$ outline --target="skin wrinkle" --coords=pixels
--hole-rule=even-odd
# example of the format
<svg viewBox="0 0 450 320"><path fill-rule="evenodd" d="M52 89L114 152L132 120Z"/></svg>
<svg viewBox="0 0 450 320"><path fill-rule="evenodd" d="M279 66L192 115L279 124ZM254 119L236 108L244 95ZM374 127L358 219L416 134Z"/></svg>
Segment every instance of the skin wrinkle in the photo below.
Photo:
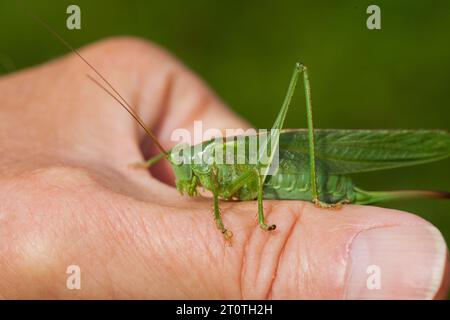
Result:
<svg viewBox="0 0 450 320"><path fill-rule="evenodd" d="M245 250L245 258L243 255L241 266L241 275L242 273L241 280L241 295L242 299L247 299L247 296L245 292L246 285L245 284L247 278L252 275L255 275L255 278L253 282L258 280L258 275L260 271L261 260L262 254L267 243L269 238L264 236L264 242L262 246L258 243L257 255L260 259L257 265L257 269L248 275L247 276L248 271L246 269L246 264L243 262L247 262L247 258L250 251L252 254L255 249L248 251L248 247L252 239L261 231L257 225L252 227L250 234L247 238L247 250ZM269 201L264 204L264 210L266 220L270 216L273 211L273 204Z"/></svg>
<svg viewBox="0 0 450 320"><path fill-rule="evenodd" d="M125 228L128 232L119 232L115 231L114 234L117 234L118 246L115 248L115 252L119 252L126 253L126 261L130 261L129 258L133 261L137 260L137 263L142 266L151 274L153 270L145 258L145 255L138 252L140 246L136 246L136 241L132 241L141 237L137 236L139 232L135 230L139 228L144 229L143 223L140 218L141 227L134 228L123 223L129 220L125 217L121 218L125 214L121 214L118 210L119 215L118 218L120 219L118 225ZM122 253L119 257L117 253L111 256L110 262L106 265L106 268L110 274L110 269L114 269L114 265L110 268L113 258L118 257L120 262L120 257L125 258ZM118 289L119 291L126 292L126 288L122 287L118 287L113 280L113 276L110 276L111 281L112 285ZM116 223L111 223L111 228L118 229L115 227ZM138 253L134 255L130 254L130 250L136 253ZM129 246L130 243L135 245ZM137 217L141 217L138 214Z"/></svg>
<svg viewBox="0 0 450 320"><path fill-rule="evenodd" d="M225 283L222 280L220 283L220 298L223 299L227 299L227 292ZM227 266L228 265L228 261L227 256L231 256L230 258L232 259L233 258L231 255L227 255L226 247L226 244L223 245L225 246L221 248L221 251L223 251L223 256L222 254L223 259L222 264L223 266ZM210 257L211 265L214 261L215 256L213 254ZM212 253L212 248L209 248L209 252L211 252ZM237 277L236 282L237 283L239 283L239 280ZM239 278L239 273L237 273L237 275ZM240 289L237 290L240 291Z"/></svg>
<svg viewBox="0 0 450 320"><path fill-rule="evenodd" d="M64 166L60 168L63 170L68 170L70 174L74 170L79 173L83 176L85 175L87 180L86 184L77 184L73 189L87 186L100 189L102 191L110 193L117 195L121 195L126 197L129 199L135 199L137 198L136 194L131 193L132 188L128 189L123 187L115 187L113 181L129 181L129 178L123 175L123 173L113 169L102 168L101 171L89 169L84 167L71 167ZM128 186L134 187L131 180Z"/></svg>
<svg viewBox="0 0 450 320"><path fill-rule="evenodd" d="M148 235L147 239L149 239L147 242L150 249L153 253L152 259L146 263L154 262L152 260L157 260L164 264L165 273L159 275L166 279L166 275L170 270L170 275L174 274L176 277L176 273L170 263L168 264L165 262L167 258L167 253L171 253L165 248L170 248L169 242L163 236L164 233L166 236L171 229L166 227L171 223L164 220L171 219L171 217L167 217L163 214L158 213L161 217L159 224L157 226L153 225L149 228L147 223L144 222L145 233L149 234ZM180 278L176 282L182 283L183 278L184 274L182 274ZM178 287L176 291L183 292L183 296L185 296L184 290ZM149 264L150 269L153 269L151 265ZM145 253L141 256L147 256ZM169 239L173 239L170 236Z"/></svg>
<svg viewBox="0 0 450 320"><path fill-rule="evenodd" d="M345 256L345 270L346 270L343 276L343 282L341 283L345 284L348 283L349 279L350 279L352 262L351 259L351 255L350 253L352 244L355 238L364 231L368 230L366 229L361 229L353 235L348 241L346 245ZM348 292L348 288L344 285L343 284L342 297L341 295L342 298L346 297Z"/></svg>
<svg viewBox="0 0 450 320"><path fill-rule="evenodd" d="M61 190L67 190L73 192L77 192L84 188L97 188L98 190L116 195L120 195L130 199L136 200L136 198L129 192L124 193L122 188L115 190L111 188L112 184L110 182L113 180L128 180L122 173L112 169L104 169L100 175L98 170L94 171L83 167L78 167L63 165L60 166L46 167L33 170L32 173L28 173L29 177L23 174L23 177L33 179L33 175L37 179L43 179L52 186L60 189ZM54 173L66 173L65 176L73 177L73 174L77 175L77 183L72 187L66 183L64 186L60 186L61 180L56 183L49 180ZM83 179L82 183L79 182L79 178ZM112 178L117 176L120 178ZM65 181L66 177L62 179ZM72 183L72 181L68 181L67 182Z"/></svg>
<svg viewBox="0 0 450 320"><path fill-rule="evenodd" d="M156 271L151 265L152 260L146 260L145 257L149 256L149 252L155 252L153 253L162 252L156 248L151 240L162 238L156 233L160 233L160 230L164 230L167 228L163 227L161 229L161 224L159 224L159 227L152 226L152 231L149 230L148 226L149 225L142 220L142 216L139 214L136 215L141 222L141 228L147 236L138 236L139 239L144 239L145 244L143 247L134 245L133 247L136 247L137 251L136 251L138 259L147 270L148 274L152 274ZM121 247L124 251L129 252L127 245ZM135 243L132 238L129 238L131 243ZM136 230L135 226L130 228ZM138 233L133 231L135 235ZM163 246L167 246L164 243ZM161 247L161 244L158 246Z"/></svg>
<svg viewBox="0 0 450 320"><path fill-rule="evenodd" d="M274 271L268 291L265 297L265 299L271 299L272 295L272 291L273 285L277 276L278 268L280 264L285 251L286 245L289 240L291 237L295 228L295 227L300 220L304 210L306 203L299 203L297 210L293 213L295 216L295 218L292 224L288 230L286 235L285 240L282 246L279 254L277 258L278 262ZM289 208L292 213L292 210L289 206Z"/></svg>
<svg viewBox="0 0 450 320"><path fill-rule="evenodd" d="M205 263L209 266L213 266L215 261L219 261L219 266L227 266L229 261L227 258L227 244L225 243L218 247L213 247L206 244L211 244L205 241L206 242L201 242L202 248L205 251L208 263ZM198 224L196 223L194 224L197 229L199 229L194 232L202 239L207 239L212 237L207 233L210 233L210 229L202 228L198 228ZM225 287L223 282L219 282L219 297L223 299L226 297L225 291ZM200 273L201 283L207 283L206 279L202 279L206 276L204 273ZM191 262L195 263L195 260Z"/></svg>
<svg viewBox="0 0 450 320"><path fill-rule="evenodd" d="M243 249L242 261L240 267L240 277L239 286L240 298L238 299L244 299L244 289L243 291L245 275L246 258L247 256L249 243L251 235L245 238Z"/></svg>
<svg viewBox="0 0 450 320"><path fill-rule="evenodd" d="M107 214L103 215L104 221L103 225L109 226L110 234L116 241L117 246L113 246L112 252L109 254L105 264L105 268L110 283L109 286L114 288L114 295L117 295L121 292L126 292L126 289L121 287L119 288L115 283L111 274L110 267L114 257L120 257L116 252L126 252L128 256L134 260L138 257L138 262L141 262L141 266L145 266L150 274L154 270L150 267L145 259L145 255L140 254L132 255L129 254L134 248L137 254L137 248L135 245L131 247L124 243L124 240L129 239L131 243L135 243L131 237L131 235L135 233L136 228L131 227L127 229L125 222L129 220L125 216L125 212L129 212L127 210L123 211L113 204L114 215L111 215L111 209ZM113 217L120 219L118 223L112 220ZM123 232L124 227L129 232ZM135 216L140 217L140 214Z"/></svg>
<svg viewBox="0 0 450 320"><path fill-rule="evenodd" d="M226 269L233 257L232 255L228 260L228 253L230 253L230 248L227 243L223 242L217 246L212 246L207 242L205 241L201 243L202 248L206 254L205 255L205 264L209 268L214 265L216 261L220 261L220 266L225 269L224 271L228 272ZM201 239L206 238L210 238L209 233L216 232L215 228L211 229L197 227L198 231L197 230L195 234L199 235ZM218 296L222 299L226 297L224 283L219 281L220 291ZM207 283L206 274L200 271L195 272L198 274L202 283ZM189 257L192 263L196 263L195 258ZM208 291L211 291L210 287Z"/></svg>
<svg viewBox="0 0 450 320"><path fill-rule="evenodd" d="M73 212L72 217L76 219L76 224L79 229L83 230L82 236L74 243L70 243L74 245L85 240L85 238L90 239L86 236L99 230L94 229L93 231L91 226L95 226L97 225L102 226L109 225L112 229L114 225L110 222L112 215L110 209L107 214L95 216L91 216L91 220L92 219L96 218L99 223L89 223L90 221L85 219L79 219L78 216L72 208L72 203L77 202L76 198L77 199L84 199L85 196L89 201L82 202L82 210L87 213L93 210L102 210L103 205L102 204L103 202L99 200L103 193L97 189L95 190L98 192L89 192L84 189L69 188L65 188L65 190L61 189L66 194L70 196L70 200L65 196L57 197L64 199L67 207ZM91 221L95 222L95 220Z"/></svg>
<svg viewBox="0 0 450 320"><path fill-rule="evenodd" d="M264 237L264 240L262 246L260 246L260 250L258 251L258 255L260 259L258 259L257 270L255 270L256 279L254 280L258 281L258 276L260 272L261 262L262 253L263 253L267 243L267 237ZM267 209L265 212L266 215L271 213L273 209L272 205L268 210L266 206L266 210ZM254 235L256 232L260 232L261 231L257 228L254 228Z"/></svg>
<svg viewBox="0 0 450 320"><path fill-rule="evenodd" d="M204 249L207 254L205 260L207 266L213 266L215 261L217 261L216 257L213 253L211 249L207 247L205 241ZM223 258L221 266L225 267L228 265L227 252L226 244L219 248L219 253ZM226 289L223 282L219 282L218 290L217 294L217 298L224 299L226 298ZM198 276L201 283L208 283L207 275L203 272L197 272ZM212 287L208 286L208 294L205 295L205 298L208 298L208 296L214 296L214 292L211 292L211 288Z"/></svg>
<svg viewBox="0 0 450 320"><path fill-rule="evenodd" d="M86 208L82 209L86 212L89 212L89 210L95 210L95 203L101 204L97 200L98 196L102 194L102 191L98 192L100 184L91 184L81 185L83 187L91 187L96 189L95 197L93 193L85 192L83 188L79 189L80 185L78 185L73 187L67 186L62 187L58 185L50 184L46 186L58 191L58 193L64 192L62 196L57 198L65 199L66 206L70 207L69 201L73 201L72 198L78 198L84 199L85 195L90 200L86 203L82 202L80 203ZM100 221L100 223L94 223L94 225L109 225L114 228L114 224L109 221L110 214L106 214L101 216L103 221ZM81 238L76 241L82 241L86 234L87 233L83 233ZM70 194L71 200L66 199L65 194ZM88 226L86 225L82 229L86 230ZM89 202L90 208L85 207ZM84 220L79 220L80 224ZM98 208L102 210L100 205ZM55 211L60 211L59 209ZM46 173L49 171L45 171ZM42 175L42 171L40 174Z"/></svg>
<svg viewBox="0 0 450 320"><path fill-rule="evenodd" d="M229 265L227 258L228 256L232 262L236 267L229 271L227 271L232 273L237 287L232 289L232 296L227 296L224 292L223 299L231 299L229 298L238 299L243 299L242 283L241 278L242 278L244 261L248 242L249 236L248 232L243 232L239 235L243 235L236 241L240 244L229 248L223 246L223 250L225 250L224 261L224 265ZM226 285L222 280L222 286Z"/></svg>
<svg viewBox="0 0 450 320"><path fill-rule="evenodd" d="M151 264L158 260L158 264L162 264L165 258L160 248L166 244L159 243L155 244L154 241L148 241L152 239L159 237L159 229L155 227L155 231L151 237L148 237L149 240L144 240L145 244L136 247L137 257L132 257L134 262L135 260L139 266L143 266L143 270L140 271L144 275L152 275L156 274L162 279L166 279L166 274L159 272L155 265ZM165 267L165 272L168 274L169 268ZM140 280L136 279L136 281L142 282L142 277ZM125 245L123 249L127 250ZM128 258L126 262L130 262ZM147 290L150 288L146 288Z"/></svg>
<svg viewBox="0 0 450 320"><path fill-rule="evenodd" d="M173 264L168 261L164 263L166 270L169 270L172 277L173 278L168 281L175 284L179 284L176 289L182 294L182 297L188 297L189 287L190 286L186 287L185 279L186 277L186 272L190 273L192 270L186 268L184 273L176 273L176 265L171 265ZM179 261L177 263L184 261L185 263L181 262L180 265L189 266L193 265L190 260L190 250L185 251L179 251L178 256ZM159 250L159 254L163 257L163 261L167 260L166 249L168 247L170 247L166 241ZM175 248L179 247L183 249L183 240L187 240L190 238L182 239L177 239L173 239L176 241ZM192 249L192 246L188 245L187 244L187 248ZM200 250L200 248L197 249Z"/></svg>
<svg viewBox="0 0 450 320"><path fill-rule="evenodd" d="M20 276L19 271L15 266L13 263L12 259L4 258L2 260L2 272L8 272L16 276ZM12 291L16 289L16 287L12 279L10 280L7 278L3 278L2 276L2 280L1 284L3 288L3 286L6 286L7 290L8 288ZM3 257L8 257L3 253L0 255ZM5 295L2 299L6 299ZM1 292L0 295L1 297Z"/></svg>
<svg viewBox="0 0 450 320"><path fill-rule="evenodd" d="M196 248L194 243L191 245L184 243L186 239L182 240L182 242L178 242L176 237L173 241L177 241L176 247L180 246L181 247L195 248L195 252L202 251L208 252L209 243L200 240L200 245L204 247L198 247L198 242ZM187 260L185 265L190 266L199 261L195 261L197 260L191 261L193 256L195 260L196 254L192 255L187 252L183 252L183 256L185 256ZM212 238L210 237L203 237L199 235L207 230L210 232L210 230L201 228L198 230L189 229L189 234L197 235L198 238ZM179 280L180 284L184 279L184 273ZM169 221L165 224L173 225L173 221ZM167 216L166 219L172 219L172 217ZM165 247L168 245L164 242L163 247ZM205 263L205 265L212 265L209 263ZM200 276L204 275L204 273L200 273ZM165 251L163 248L163 256ZM191 240L191 237L186 238ZM194 224L194 227L198 224Z"/></svg>

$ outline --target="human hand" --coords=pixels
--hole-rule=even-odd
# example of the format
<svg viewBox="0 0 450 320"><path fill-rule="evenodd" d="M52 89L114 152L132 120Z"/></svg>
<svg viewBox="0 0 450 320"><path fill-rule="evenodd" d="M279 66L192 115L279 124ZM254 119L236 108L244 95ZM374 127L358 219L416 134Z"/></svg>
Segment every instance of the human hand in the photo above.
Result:
<svg viewBox="0 0 450 320"><path fill-rule="evenodd" d="M156 152L135 122L115 101L86 79L86 73L93 74L77 57L71 55L46 64L0 78L0 298L205 298L216 299L263 298L286 299L442 298L446 296L448 281L447 247L440 231L419 217L405 212L368 206L349 205L337 211L319 209L310 203L293 201L265 201L266 220L278 226L272 233L259 229L256 219L256 202L225 202L221 204L224 222L234 234L232 247L228 246L213 222L211 198L184 198L172 187L164 182L174 181L166 162L158 165L151 176L147 171L130 169L127 165L143 159L142 150L148 154ZM204 128L245 128L247 123L229 111L198 79L167 53L143 41L127 38L118 38L100 42L81 50L82 54L107 77L153 129L164 146L171 147L170 134L176 128L192 129L193 120L202 120ZM68 290L66 286L68 265L78 265L81 269L81 290ZM381 278L381 289L367 289L367 267L378 265Z"/></svg>

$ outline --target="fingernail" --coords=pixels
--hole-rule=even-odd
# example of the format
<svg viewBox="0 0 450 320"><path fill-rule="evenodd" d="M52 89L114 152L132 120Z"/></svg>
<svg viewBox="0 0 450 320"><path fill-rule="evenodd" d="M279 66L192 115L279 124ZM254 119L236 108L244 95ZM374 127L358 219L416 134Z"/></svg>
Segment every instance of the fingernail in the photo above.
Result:
<svg viewBox="0 0 450 320"><path fill-rule="evenodd" d="M376 228L363 231L355 237L350 247L350 260L348 265L346 295L346 299L432 299L439 290L444 274L447 250L445 241L438 229L430 225L422 226L403 226Z"/></svg>

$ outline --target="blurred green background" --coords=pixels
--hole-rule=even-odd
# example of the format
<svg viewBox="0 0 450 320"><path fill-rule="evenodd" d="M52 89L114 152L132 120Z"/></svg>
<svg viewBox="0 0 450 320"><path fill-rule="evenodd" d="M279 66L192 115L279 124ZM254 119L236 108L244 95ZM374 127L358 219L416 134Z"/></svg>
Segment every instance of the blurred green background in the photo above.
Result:
<svg viewBox="0 0 450 320"><path fill-rule="evenodd" d="M294 63L299 60L308 65L312 84L316 127L327 128L439 128L449 130L450 122L450 1L445 1L304 1L208 1L204 0L176 1L58 1L24 1L76 47L113 35L133 35L149 39L169 49L191 68L201 75L227 104L257 127L270 128L283 99ZM68 52L51 35L27 16L23 8L14 1L2 1L0 5L1 21L0 69L4 73L41 63ZM407 168L357 175L355 179L361 187L372 190L414 188L450 191L450 159L441 162ZM450 201L436 200L410 200L393 202L383 205L417 213L439 227L449 243L450 239ZM306 126L305 109L301 90L288 116L287 127L298 128ZM68 31L65 26L66 9L69 4L79 4L82 12L82 30ZM381 6L382 30L367 30L366 25L366 9L371 3Z"/></svg>

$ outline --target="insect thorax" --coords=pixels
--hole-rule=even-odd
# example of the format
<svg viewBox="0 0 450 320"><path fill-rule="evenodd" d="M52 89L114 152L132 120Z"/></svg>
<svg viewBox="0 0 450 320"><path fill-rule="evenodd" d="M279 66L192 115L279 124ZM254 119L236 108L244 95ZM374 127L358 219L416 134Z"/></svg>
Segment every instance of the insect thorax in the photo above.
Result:
<svg viewBox="0 0 450 320"><path fill-rule="evenodd" d="M258 189L259 177L256 164L249 164L248 157L241 163L236 163L236 161L227 161L225 153L218 157L216 151L223 148L223 144L217 143L213 141L209 141L202 144L200 149L196 146L190 147L189 154L184 154L183 163L178 165L171 161L172 167L176 177L176 185L178 190L182 193L186 193L191 196L196 195L198 187L202 186L203 188L212 192L217 192L220 197L224 199L231 199L250 200L256 198Z"/></svg>

